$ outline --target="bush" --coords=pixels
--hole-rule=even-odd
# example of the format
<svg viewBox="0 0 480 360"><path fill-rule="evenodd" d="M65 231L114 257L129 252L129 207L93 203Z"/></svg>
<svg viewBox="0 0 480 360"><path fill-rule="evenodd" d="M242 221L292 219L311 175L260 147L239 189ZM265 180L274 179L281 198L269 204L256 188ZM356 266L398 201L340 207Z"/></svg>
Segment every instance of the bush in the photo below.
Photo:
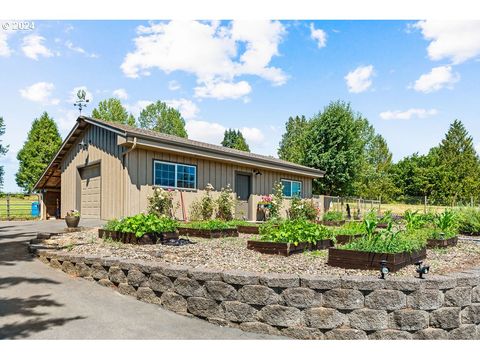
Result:
<svg viewBox="0 0 480 360"><path fill-rule="evenodd" d="M291 201L291 205L289 211L289 218L292 220L303 219L311 221L315 221L317 218L318 211L311 200L303 200L295 196Z"/></svg>
<svg viewBox="0 0 480 360"><path fill-rule="evenodd" d="M176 208L174 206L173 198L174 196L174 191L170 189L166 190L158 187L154 189L152 196L148 197L149 204L148 208L148 212L157 216L167 216L173 219Z"/></svg>
<svg viewBox="0 0 480 360"><path fill-rule="evenodd" d="M365 231L365 226L363 222L349 222L344 225L340 227L338 227L333 230L335 235L355 235L364 234L366 230Z"/></svg>
<svg viewBox="0 0 480 360"><path fill-rule="evenodd" d="M280 182L275 182L274 184L273 193L274 194L270 195L271 199L269 217L272 219L279 219L281 218L280 213L282 207L284 195L283 197L283 184Z"/></svg>
<svg viewBox="0 0 480 360"><path fill-rule="evenodd" d="M211 193L214 189L211 184L207 184L205 188L205 195L200 199L193 202L191 206L191 216L190 216L192 220L210 220L214 214L215 208L215 202L212 197Z"/></svg>
<svg viewBox="0 0 480 360"><path fill-rule="evenodd" d="M475 208L464 208L457 211L458 219L458 230L460 233L474 235L480 234L480 210Z"/></svg>
<svg viewBox="0 0 480 360"><path fill-rule="evenodd" d="M313 244L320 240L333 239L333 233L327 227L307 221L303 219L298 220L270 221L261 225L259 230L262 242L263 241L285 243L292 243L296 245L301 242L307 242Z"/></svg>
<svg viewBox="0 0 480 360"><path fill-rule="evenodd" d="M216 217L219 219L226 220L228 221L233 219L234 209L235 205L235 201L232 196L232 190L228 184L226 188L222 188L219 196L216 202L217 208L217 213Z"/></svg>
<svg viewBox="0 0 480 360"><path fill-rule="evenodd" d="M205 230L219 230L234 229L237 227L236 226L229 222L227 222L215 219L210 219L212 220L200 221L194 221L187 223L182 224L182 227Z"/></svg>
<svg viewBox="0 0 480 360"><path fill-rule="evenodd" d="M153 233L172 232L177 230L178 226L178 222L175 220L165 216L159 217L153 214L142 214L144 213L133 216L124 218L120 220L110 220L104 227L105 230L116 231L128 233L134 233L136 237L142 237L144 234Z"/></svg>
<svg viewBox="0 0 480 360"><path fill-rule="evenodd" d="M328 211L323 215L322 220L325 221L339 221L343 220L343 213L340 211Z"/></svg>

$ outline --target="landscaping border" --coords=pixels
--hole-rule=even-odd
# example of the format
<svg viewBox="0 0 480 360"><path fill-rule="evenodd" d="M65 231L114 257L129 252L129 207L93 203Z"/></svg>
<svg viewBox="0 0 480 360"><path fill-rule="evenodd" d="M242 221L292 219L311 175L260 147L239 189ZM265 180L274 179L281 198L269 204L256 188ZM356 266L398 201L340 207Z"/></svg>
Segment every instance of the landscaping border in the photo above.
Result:
<svg viewBox="0 0 480 360"><path fill-rule="evenodd" d="M36 254L41 261L72 276L82 277L113 289L121 294L133 296L142 301L153 303L180 314L197 317L219 325L239 328L245 331L271 334L303 339L480 339L480 268L445 276L428 275L426 280L410 277L387 277L386 281L376 277L358 276L323 276L251 273L240 271L218 271L206 268L192 268L164 263L158 263L97 256L73 256L61 251L37 250Z"/></svg>

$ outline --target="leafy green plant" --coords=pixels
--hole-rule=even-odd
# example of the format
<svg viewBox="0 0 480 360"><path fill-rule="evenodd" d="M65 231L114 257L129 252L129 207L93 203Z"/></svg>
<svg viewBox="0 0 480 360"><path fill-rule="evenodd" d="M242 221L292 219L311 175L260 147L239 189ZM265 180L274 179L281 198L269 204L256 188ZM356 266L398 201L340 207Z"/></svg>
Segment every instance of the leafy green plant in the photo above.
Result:
<svg viewBox="0 0 480 360"><path fill-rule="evenodd" d="M343 220L343 213L340 211L334 211L330 210L332 211L328 211L323 215L322 220L325 221L339 221Z"/></svg>
<svg viewBox="0 0 480 360"><path fill-rule="evenodd" d="M434 226L438 229L445 233L454 233L456 232L458 227L457 216L454 211L447 209L442 213L436 214L436 215L433 220Z"/></svg>
<svg viewBox="0 0 480 360"><path fill-rule="evenodd" d="M336 227L333 231L335 235L355 235L364 234L365 232L365 226L363 222L347 222L346 224L340 227Z"/></svg>
<svg viewBox="0 0 480 360"><path fill-rule="evenodd" d="M166 217L159 217L153 214L145 214L141 213L134 216L124 218L117 221L111 221L106 224L105 230L110 230L128 233L134 233L136 237L140 237L148 233L154 233L171 232L176 231L178 227L178 223L176 220Z"/></svg>
<svg viewBox="0 0 480 360"><path fill-rule="evenodd" d="M273 194L269 197L271 197L271 200L269 212L269 217L272 219L278 219L282 216L280 216L280 212L282 207L284 197L283 192L283 184L280 182L275 182L274 185L273 190Z"/></svg>
<svg viewBox="0 0 480 360"><path fill-rule="evenodd" d="M200 199L193 202L191 206L191 220L210 220L214 214L216 203L211 194L214 188L211 184L207 184L205 188L205 192L204 196Z"/></svg>
<svg viewBox="0 0 480 360"><path fill-rule="evenodd" d="M459 232L466 234L470 234L472 235L480 233L480 210L475 208L463 208L457 211L458 221L458 228Z"/></svg>
<svg viewBox="0 0 480 360"><path fill-rule="evenodd" d="M413 211L409 209L405 211L404 216L405 221L407 230L417 230L427 225L428 222L425 217L418 213L418 210Z"/></svg>
<svg viewBox="0 0 480 360"><path fill-rule="evenodd" d="M263 241L283 243L292 243L297 246L301 242L306 242L314 244L320 240L333 239L333 232L325 226L313 223L303 219L297 220L287 220L280 222L268 222L260 227L259 231L261 240Z"/></svg>
<svg viewBox="0 0 480 360"><path fill-rule="evenodd" d="M305 219L311 221L315 221L317 217L318 212L316 208L311 200L303 200L297 197L293 197L291 201L291 205L289 211L289 218L292 220L301 219Z"/></svg>
<svg viewBox="0 0 480 360"><path fill-rule="evenodd" d="M119 226L120 221L117 219L111 219L113 220L109 220L103 227L104 230L113 231L117 231L117 229Z"/></svg>
<svg viewBox="0 0 480 360"><path fill-rule="evenodd" d="M148 197L149 204L148 209L149 213L159 216L167 216L173 218L176 208L173 200L175 191L170 189L166 190L158 187L154 189L152 196Z"/></svg>
<svg viewBox="0 0 480 360"><path fill-rule="evenodd" d="M231 224L231 222L227 222L216 219L210 219L212 220L199 221L195 221L187 223L183 223L182 226L183 227L195 229L208 230L222 230L231 229L237 227Z"/></svg>
<svg viewBox="0 0 480 360"><path fill-rule="evenodd" d="M216 217L223 220L229 220L233 219L234 208L235 206L235 202L232 196L232 190L229 183L226 188L222 188L219 196L216 202L217 208L217 212Z"/></svg>

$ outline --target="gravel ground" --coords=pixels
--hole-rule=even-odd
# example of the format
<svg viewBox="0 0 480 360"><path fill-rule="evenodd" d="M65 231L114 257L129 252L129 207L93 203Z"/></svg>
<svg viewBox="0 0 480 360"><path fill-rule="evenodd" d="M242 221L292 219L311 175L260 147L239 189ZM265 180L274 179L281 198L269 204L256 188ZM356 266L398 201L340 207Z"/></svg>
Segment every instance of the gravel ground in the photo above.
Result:
<svg viewBox="0 0 480 360"><path fill-rule="evenodd" d="M62 246L73 254L109 256L131 259L136 259L186 265L193 267L206 267L219 270L235 269L256 272L270 272L296 274L335 275L377 275L377 271L345 269L327 266L327 250L295 254L288 257L261 254L257 252L246 248L246 241L256 236L241 234L239 238L208 239L190 238L195 244L183 246L145 245L133 245L104 240L97 237L98 229L93 229L87 231L65 234L46 240L45 243L56 244ZM476 242L471 238L462 237L457 246L452 248L427 250L427 259L425 263L431 266L431 274L446 274L480 266L480 242ZM395 276L411 276L416 274L412 265L390 275Z"/></svg>

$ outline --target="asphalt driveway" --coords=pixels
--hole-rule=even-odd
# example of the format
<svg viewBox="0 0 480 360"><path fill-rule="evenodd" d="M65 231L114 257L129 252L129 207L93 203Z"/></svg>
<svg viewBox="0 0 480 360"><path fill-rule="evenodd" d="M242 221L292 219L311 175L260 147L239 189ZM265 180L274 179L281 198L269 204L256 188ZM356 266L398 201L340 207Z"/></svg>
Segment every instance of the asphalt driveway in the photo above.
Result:
<svg viewBox="0 0 480 360"><path fill-rule="evenodd" d="M0 222L0 339L262 339L273 338L268 336L243 332L237 329L220 327L198 319L185 317L162 309L155 305L144 303L83 279L71 277L62 272L53 269L28 255L25 243L41 231L56 232L64 228L64 221L53 221ZM100 225L97 221L84 222L79 225L88 226Z"/></svg>

